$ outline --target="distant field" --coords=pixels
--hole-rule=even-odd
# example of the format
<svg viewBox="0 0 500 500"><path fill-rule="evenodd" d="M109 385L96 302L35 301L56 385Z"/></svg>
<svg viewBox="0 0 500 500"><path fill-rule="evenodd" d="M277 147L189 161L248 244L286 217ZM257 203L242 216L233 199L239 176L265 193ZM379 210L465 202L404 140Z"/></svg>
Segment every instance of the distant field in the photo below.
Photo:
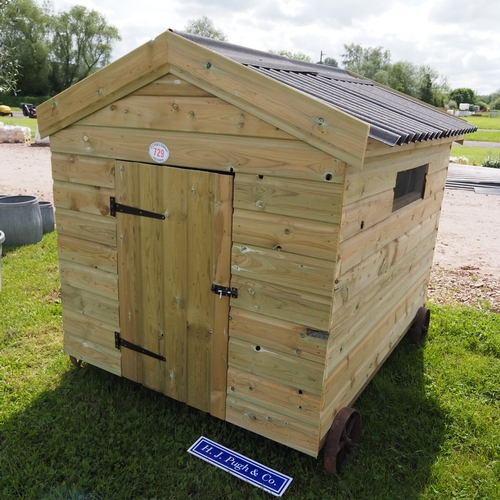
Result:
<svg viewBox="0 0 500 500"><path fill-rule="evenodd" d="M500 116L495 118L490 118L488 113L482 116L472 116L464 118L467 122L481 129L500 130Z"/></svg>
<svg viewBox="0 0 500 500"><path fill-rule="evenodd" d="M465 139L468 140L473 141L496 142L500 142L500 130L492 132L488 131L479 131L470 134L466 134Z"/></svg>
<svg viewBox="0 0 500 500"><path fill-rule="evenodd" d="M482 165L485 159L489 156L496 157L500 157L500 149L490 148L471 147L465 146L452 146L450 157L466 157L469 165Z"/></svg>

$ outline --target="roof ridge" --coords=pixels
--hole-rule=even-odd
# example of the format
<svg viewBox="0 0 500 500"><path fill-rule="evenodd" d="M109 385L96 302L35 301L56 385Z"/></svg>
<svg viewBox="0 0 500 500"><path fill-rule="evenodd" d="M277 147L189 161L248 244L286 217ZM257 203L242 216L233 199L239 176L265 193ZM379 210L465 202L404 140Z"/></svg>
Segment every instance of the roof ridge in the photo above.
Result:
<svg viewBox="0 0 500 500"><path fill-rule="evenodd" d="M218 53L244 65L286 71L301 73L316 74L337 80L348 81L357 81L361 83L373 84L369 81L362 80L349 74L347 70L322 64L312 63L288 58L284 56L267 52L213 39L171 29L170 31L208 49Z"/></svg>

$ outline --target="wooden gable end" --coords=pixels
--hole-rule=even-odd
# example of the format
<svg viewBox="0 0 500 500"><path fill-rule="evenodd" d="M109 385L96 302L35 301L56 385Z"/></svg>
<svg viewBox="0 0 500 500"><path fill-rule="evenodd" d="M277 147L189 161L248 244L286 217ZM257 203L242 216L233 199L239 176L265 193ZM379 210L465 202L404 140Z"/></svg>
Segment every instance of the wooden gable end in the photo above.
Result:
<svg viewBox="0 0 500 500"><path fill-rule="evenodd" d="M152 142L162 142L170 149L170 155L166 165L239 173L274 176L334 183L343 181L345 164L329 154L314 147L244 110L221 99L173 74L167 74L121 98L111 102L50 136L52 152L150 163L149 147Z"/></svg>
<svg viewBox="0 0 500 500"><path fill-rule="evenodd" d="M170 32L165 32L156 38L39 106L38 111L41 136L51 135L133 93L170 73L175 77L225 101L304 142L352 165L362 167L369 130L368 125L305 94L257 73L251 69ZM150 87L159 91L162 84L157 84Z"/></svg>

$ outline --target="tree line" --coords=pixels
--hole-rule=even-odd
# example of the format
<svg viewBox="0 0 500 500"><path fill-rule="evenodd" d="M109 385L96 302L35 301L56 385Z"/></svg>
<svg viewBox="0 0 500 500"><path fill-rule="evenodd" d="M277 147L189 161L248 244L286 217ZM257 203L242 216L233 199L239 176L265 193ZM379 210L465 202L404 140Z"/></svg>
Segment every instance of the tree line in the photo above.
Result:
<svg viewBox="0 0 500 500"><path fill-rule="evenodd" d="M121 39L117 28L111 26L101 14L94 10L90 10L83 6L74 6L69 11L55 12L51 3L45 2L40 6L33 0L0 0L1 17L0 22L0 92L13 94L20 93L31 96L45 96L54 95L69 87L110 62L113 42Z"/></svg>
<svg viewBox="0 0 500 500"><path fill-rule="evenodd" d="M458 108L460 104L465 103L472 105L479 105L481 109L500 109L500 89L490 95L479 96L470 88L451 89L445 77L440 76L437 71L427 65L419 65L406 61L391 62L391 55L389 50L385 50L381 47L371 47L365 48L358 44L344 44L344 52L341 56L343 67L348 70L415 98L438 107ZM206 15L199 19L190 21L186 27L187 32L227 42L227 36L222 30L215 28L214 24ZM269 52L290 58L307 62L314 62L309 56L301 52L294 52L286 50L270 50ZM322 58L325 54L321 50L319 63L335 67L339 67L337 60L330 57Z"/></svg>
<svg viewBox="0 0 500 500"><path fill-rule="evenodd" d="M40 6L33 0L0 0L0 93L9 94L21 93L32 96L48 96L57 94L110 62L113 43L121 39L118 30L107 23L102 15L83 6L74 6L69 11L55 13L51 4L46 1ZM479 96L470 88L451 89L445 77L429 66L403 61L392 62L390 51L379 47L364 47L358 44L345 44L341 62L345 69L435 106L457 108L462 103L478 105L483 109L500 109L500 90L488 96ZM215 26L206 15L198 19L190 20L184 28L186 32L224 41L228 41L227 35ZM314 62L305 53L280 50L271 52L293 59ZM324 58L322 50L318 63L336 67L340 66L335 58L328 57Z"/></svg>

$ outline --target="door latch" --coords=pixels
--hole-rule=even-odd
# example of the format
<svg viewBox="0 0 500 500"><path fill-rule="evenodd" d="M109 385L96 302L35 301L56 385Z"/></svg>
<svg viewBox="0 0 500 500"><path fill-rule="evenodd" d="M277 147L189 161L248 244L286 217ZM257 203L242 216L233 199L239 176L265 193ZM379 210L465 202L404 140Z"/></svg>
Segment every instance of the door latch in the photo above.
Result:
<svg viewBox="0 0 500 500"><path fill-rule="evenodd" d="M222 298L224 296L228 296L233 298L237 298L238 296L238 289L236 288L232 288L221 286L216 284L212 284L211 291L215 294L219 295L219 298Z"/></svg>

